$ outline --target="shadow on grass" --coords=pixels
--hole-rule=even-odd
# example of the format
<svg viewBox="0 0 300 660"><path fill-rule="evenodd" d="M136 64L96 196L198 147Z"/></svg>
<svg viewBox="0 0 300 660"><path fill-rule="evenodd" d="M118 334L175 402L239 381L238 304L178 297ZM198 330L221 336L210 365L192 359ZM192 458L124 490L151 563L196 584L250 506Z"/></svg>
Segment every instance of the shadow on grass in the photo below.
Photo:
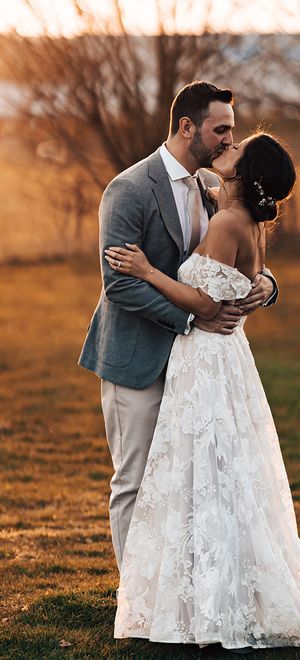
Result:
<svg viewBox="0 0 300 660"><path fill-rule="evenodd" d="M28 660L55 660L65 657L69 660L83 659L98 660L107 659L115 660L119 659L152 660L197 659L210 660L236 660L242 656L233 653L229 653L222 649L220 645L212 645L200 652L197 645L187 645L150 643L145 640L124 640L116 641L112 638L116 603L112 590L100 594L95 591L81 594L74 593L48 596L36 602L12 624L2 628L0 639L0 658L7 660L23 659ZM281 649L255 651L249 657L253 660L300 660L300 649L285 648ZM60 648L62 640L71 645Z"/></svg>

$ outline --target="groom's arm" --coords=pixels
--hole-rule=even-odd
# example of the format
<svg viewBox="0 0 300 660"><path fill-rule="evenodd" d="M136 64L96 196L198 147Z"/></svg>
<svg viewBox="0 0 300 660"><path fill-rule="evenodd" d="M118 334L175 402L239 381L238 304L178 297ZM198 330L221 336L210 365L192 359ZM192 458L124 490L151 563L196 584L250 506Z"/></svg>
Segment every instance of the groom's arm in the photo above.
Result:
<svg viewBox="0 0 300 660"><path fill-rule="evenodd" d="M278 288L276 280L270 270L263 267L261 273L257 274L253 282L253 288L245 299L239 301L238 305L244 315L254 312L259 307L267 307L272 304L275 303L278 297Z"/></svg>
<svg viewBox="0 0 300 660"><path fill-rule="evenodd" d="M272 290L269 297L262 304L263 307L266 307L272 304L276 303L279 294L279 290L276 279L275 278L270 270L264 266L262 273L271 283L272 285Z"/></svg>
<svg viewBox="0 0 300 660"><path fill-rule="evenodd" d="M125 310L139 315L177 334L185 334L188 330L188 324L189 314L172 303L154 288L146 282L111 269L104 257L104 250L113 245L123 245L127 242L143 246L143 222L144 206L136 186L127 179L120 178L114 180L107 188L103 196L99 212L100 228L100 258L103 283L105 294L109 301L121 307ZM157 248L159 251L159 235L157 241Z"/></svg>

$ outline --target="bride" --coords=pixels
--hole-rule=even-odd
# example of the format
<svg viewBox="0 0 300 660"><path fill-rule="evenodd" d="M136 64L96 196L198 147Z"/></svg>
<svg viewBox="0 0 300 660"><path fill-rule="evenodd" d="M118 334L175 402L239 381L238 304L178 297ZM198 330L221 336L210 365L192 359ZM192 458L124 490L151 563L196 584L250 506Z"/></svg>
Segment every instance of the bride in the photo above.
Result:
<svg viewBox="0 0 300 660"><path fill-rule="evenodd" d="M157 642L210 644L219 642L227 649L300 646L300 544L289 486L272 417L243 328L245 316L233 334L228 336L209 333L195 327L189 335L176 337L170 356L163 398L143 480L138 495L128 534L122 566L114 637L141 637ZM143 252L136 245L110 248L105 255L113 269L121 259L120 271L148 281L179 307L209 319L215 316L224 300L237 304L250 292L252 278L263 268L265 239L264 221L276 218L279 201L289 196L295 180L295 171L289 155L271 135L259 133L230 148L212 162L222 178L218 211L210 222L208 233L192 255L179 269L177 282L151 266Z"/></svg>

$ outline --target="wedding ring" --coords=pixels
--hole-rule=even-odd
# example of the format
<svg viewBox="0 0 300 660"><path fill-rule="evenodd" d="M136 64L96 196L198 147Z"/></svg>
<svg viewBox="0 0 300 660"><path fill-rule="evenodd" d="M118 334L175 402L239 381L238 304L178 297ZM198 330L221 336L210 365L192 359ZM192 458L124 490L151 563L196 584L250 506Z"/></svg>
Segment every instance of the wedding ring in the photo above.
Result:
<svg viewBox="0 0 300 660"><path fill-rule="evenodd" d="M120 268L122 263L121 260L119 260L116 267L119 268Z"/></svg>

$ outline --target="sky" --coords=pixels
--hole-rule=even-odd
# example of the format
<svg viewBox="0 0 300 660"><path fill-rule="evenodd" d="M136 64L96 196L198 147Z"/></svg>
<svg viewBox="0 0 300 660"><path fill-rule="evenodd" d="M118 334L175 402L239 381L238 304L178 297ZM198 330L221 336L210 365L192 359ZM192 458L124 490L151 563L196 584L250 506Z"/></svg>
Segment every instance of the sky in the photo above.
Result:
<svg viewBox="0 0 300 660"><path fill-rule="evenodd" d="M160 5L165 18L165 25L170 32L201 33L206 9L210 5L210 24L213 31L252 32L250 31L267 32L281 31L289 33L300 33L300 0L221 0L165 0L160 0ZM86 9L90 9L101 20L113 20L113 12L114 0L79 0L78 2L83 10L81 20L74 8L74 0L31 0L39 9L41 22L35 19L29 10L25 0L0 0L0 31L5 32L12 29L23 35L35 35L41 33L41 24L46 25L48 32L54 35L61 34L71 36L82 31L87 16ZM159 0L119 0L122 9L125 26L129 32L152 34L157 30L157 14L155 8ZM175 15L170 19L171 6L176 7Z"/></svg>

